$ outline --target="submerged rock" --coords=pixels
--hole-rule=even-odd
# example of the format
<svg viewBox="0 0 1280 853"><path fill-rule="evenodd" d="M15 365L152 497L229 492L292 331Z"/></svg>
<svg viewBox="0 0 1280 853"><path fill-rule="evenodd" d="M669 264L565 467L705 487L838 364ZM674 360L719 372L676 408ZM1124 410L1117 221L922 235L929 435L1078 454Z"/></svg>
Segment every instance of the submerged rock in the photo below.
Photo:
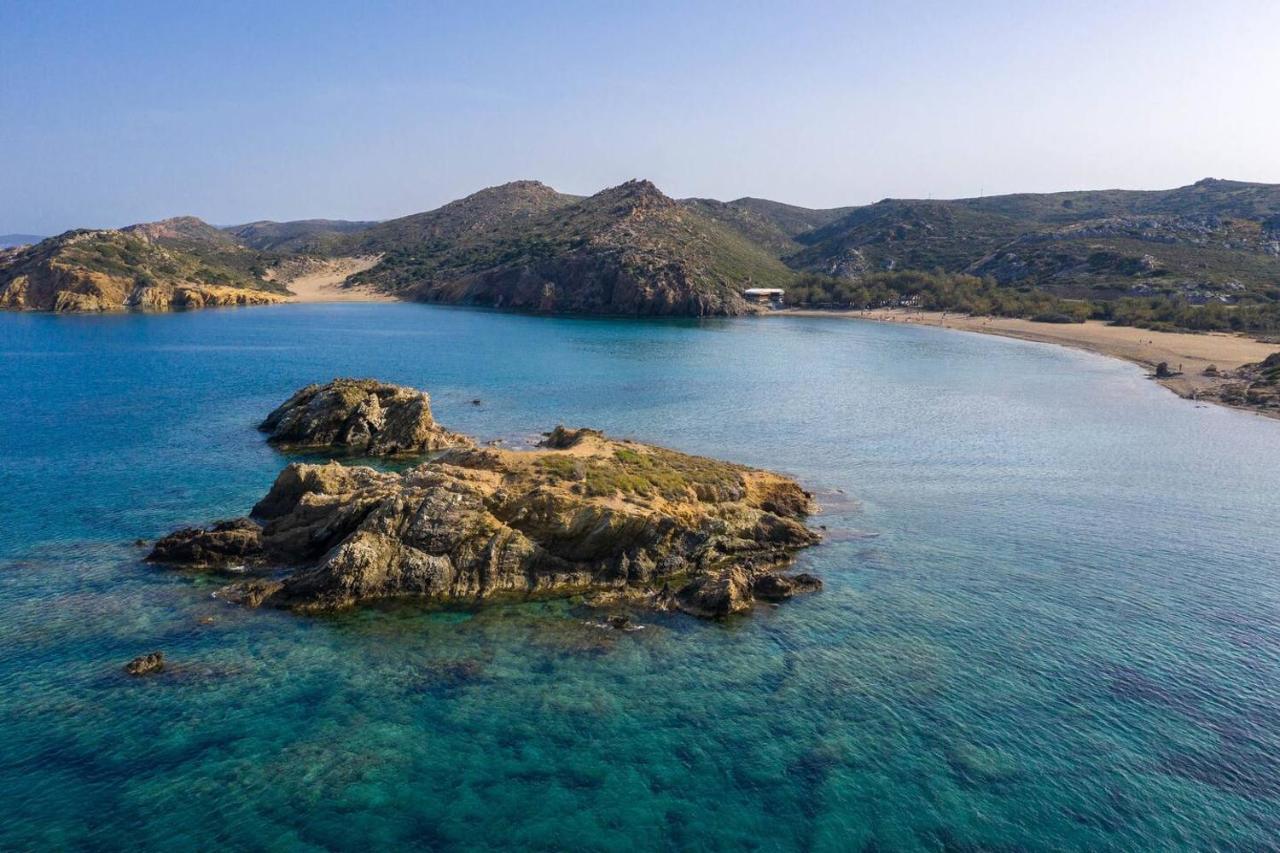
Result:
<svg viewBox="0 0 1280 853"><path fill-rule="evenodd" d="M143 676L164 670L164 656L162 652L157 651L137 657L126 664L124 668L125 672L132 676Z"/></svg>
<svg viewBox="0 0 1280 853"><path fill-rule="evenodd" d="M748 610L755 595L777 598L818 586L798 579L764 580L820 536L803 522L812 507L810 496L792 480L779 474L633 442L609 439L597 431L556 429L540 449L525 451L459 446L401 474L336 463L288 465L248 518L178 532L157 542L149 560L214 569L247 564L271 569L272 578L256 578L225 590L225 597L252 606L263 604L307 610L342 608L373 600L407 596L443 601L474 601L502 595L612 593L659 608L682 610L704 616L721 616Z"/></svg>
<svg viewBox="0 0 1280 853"><path fill-rule="evenodd" d="M435 423L426 391L369 380L336 379L326 384L309 385L297 392L267 417L259 427L272 443L298 447L324 447L339 448L374 456L435 451L451 447L474 445L470 438L444 430Z"/></svg>
<svg viewBox="0 0 1280 853"><path fill-rule="evenodd" d="M755 577L752 586L752 592L755 597L771 601L785 600L797 594L816 591L822 588L822 581L811 574L803 573L792 575L777 573L772 573Z"/></svg>

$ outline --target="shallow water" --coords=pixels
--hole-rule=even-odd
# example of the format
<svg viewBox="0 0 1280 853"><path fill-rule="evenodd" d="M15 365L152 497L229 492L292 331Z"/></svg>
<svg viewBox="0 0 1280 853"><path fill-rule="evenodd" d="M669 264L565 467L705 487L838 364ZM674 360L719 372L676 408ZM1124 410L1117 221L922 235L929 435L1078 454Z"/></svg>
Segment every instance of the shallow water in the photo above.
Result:
<svg viewBox="0 0 1280 853"><path fill-rule="evenodd" d="M411 305L349 304L107 317L0 316L0 849L67 847L314 849L385 847L665 850L1260 849L1280 840L1280 572L1274 516L1280 500L1280 422L1179 400L1125 364L1058 348L946 331L830 319L651 322L547 319ZM792 472L824 496L830 542L801 556L800 567L825 578L824 592L722 624L645 614L640 632L605 631L569 601L448 612L398 606L320 619L233 608L211 597L215 581L145 566L132 540L248 510L284 462L252 425L301 383L363 374L429 389L439 421L463 432L520 443L562 422ZM150 649L164 649L172 668L156 678L128 680L120 665Z"/></svg>

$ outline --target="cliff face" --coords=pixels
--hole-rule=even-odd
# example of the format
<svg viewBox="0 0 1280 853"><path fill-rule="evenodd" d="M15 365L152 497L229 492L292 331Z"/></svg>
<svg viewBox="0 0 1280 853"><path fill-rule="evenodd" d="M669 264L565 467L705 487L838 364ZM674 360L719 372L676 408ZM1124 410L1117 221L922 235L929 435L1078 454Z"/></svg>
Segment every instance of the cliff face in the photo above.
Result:
<svg viewBox="0 0 1280 853"><path fill-rule="evenodd" d="M118 311L132 308L158 310L275 303L284 300L282 295L257 288L261 281L187 252L158 245L152 239L119 231L74 231L35 245L0 252L0 309L66 312Z"/></svg>
<svg viewBox="0 0 1280 853"><path fill-rule="evenodd" d="M803 521L812 508L810 496L792 480L778 474L632 442L609 439L596 431L555 429L540 448L526 452L459 446L400 474L332 463L288 465L248 517L179 531L155 544L151 561L210 569L251 568L260 576L231 586L226 593L237 601L309 610L342 608L377 599L406 596L438 601L475 601L503 595L601 593L632 602L712 616L744 611L756 597L775 600L818 587L814 577L776 575L798 550L819 541Z"/></svg>

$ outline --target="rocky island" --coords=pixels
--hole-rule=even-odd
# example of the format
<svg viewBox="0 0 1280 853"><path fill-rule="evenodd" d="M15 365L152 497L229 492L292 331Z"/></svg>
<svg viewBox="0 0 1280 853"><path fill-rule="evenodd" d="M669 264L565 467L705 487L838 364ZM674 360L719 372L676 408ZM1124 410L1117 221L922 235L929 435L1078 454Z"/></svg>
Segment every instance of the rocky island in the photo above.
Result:
<svg viewBox="0 0 1280 853"><path fill-rule="evenodd" d="M288 465L247 517L179 531L157 542L148 559L160 564L253 574L226 588L227 597L250 606L269 605L310 612L345 608L374 600L407 597L443 602L473 602L504 596L588 594L603 603L622 602L712 617L747 611L755 599L777 600L821 587L816 577L781 573L797 551L820 540L804 521L813 508L812 496L784 475L605 436L596 430L555 428L537 448L525 451L480 447L435 425L425 393L366 380L337 380L327 385L305 387L269 416L262 428L292 444L391 453L447 447L423 463L399 473L337 463Z"/></svg>

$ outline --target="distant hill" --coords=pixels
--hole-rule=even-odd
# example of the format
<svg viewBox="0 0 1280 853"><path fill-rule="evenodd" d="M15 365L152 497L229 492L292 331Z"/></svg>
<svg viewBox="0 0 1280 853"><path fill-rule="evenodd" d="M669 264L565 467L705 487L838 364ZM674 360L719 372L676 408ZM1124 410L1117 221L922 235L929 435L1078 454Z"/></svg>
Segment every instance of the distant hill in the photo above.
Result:
<svg viewBox="0 0 1280 853"><path fill-rule="evenodd" d="M734 314L748 309L741 292L752 285L789 288L807 304L851 305L909 298L923 279L891 281L910 272L935 276L928 288L952 287L936 275L965 278L955 286L982 295L956 303L1016 310L1032 304L1054 315L1122 317L1098 304L1122 304L1126 296L1184 306L1252 307L1251 329L1280 322L1280 185L1205 179L1189 186L1157 191L1111 190L1009 195L951 200L886 199L874 204L817 210L758 198L672 200L647 181L631 181L587 197L565 194L537 181L524 180L491 187L429 211L378 223L332 220L258 221L219 230L194 217L180 217L114 231L162 255L147 254L115 238L78 238L78 257L98 243L104 256L82 262L153 277L156 268L189 281L262 289L282 287L262 280L315 258L379 257L357 280L404 298L553 312L640 314ZM12 252L0 256L0 276L15 263ZM1212 327L1235 322L1219 312Z"/></svg>
<svg viewBox="0 0 1280 853"><path fill-rule="evenodd" d="M17 246L29 245L38 243L45 238L37 235L25 234L6 234L0 236L0 249L5 249Z"/></svg>
<svg viewBox="0 0 1280 853"><path fill-rule="evenodd" d="M745 238L767 249L780 258L795 252L803 246L798 239L837 220L853 208L814 210L760 199L744 198L729 202L694 198L682 200L681 204L698 214L735 231Z"/></svg>
<svg viewBox="0 0 1280 853"><path fill-rule="evenodd" d="M346 240L346 251L385 251L382 263L357 278L408 298L552 312L672 315L734 314L744 310L743 287L785 285L795 274L765 248L693 208L670 199L648 181L632 181L585 198L563 195L537 182L519 182L485 190L431 212L381 224Z"/></svg>
<svg viewBox="0 0 1280 853"><path fill-rule="evenodd" d="M299 253L326 253L332 250L335 237L365 230L377 224L376 222L316 219L283 222L259 221L221 229L248 248L264 251Z"/></svg>
<svg viewBox="0 0 1280 853"><path fill-rule="evenodd" d="M892 270L938 270L992 277L1001 285L1039 288L1065 297L1107 299L1122 296L1168 295L1196 302L1232 302L1244 294L1266 296L1280 289L1280 186L1206 179L1190 186L1164 191L1100 191L1013 195L943 201L887 200L855 209L836 221L795 237L805 247L783 258L792 268L853 279L867 274Z"/></svg>
<svg viewBox="0 0 1280 853"><path fill-rule="evenodd" d="M436 209L383 222L348 237L339 243L338 250L352 254L367 254L377 252L434 251L444 249L446 244L464 242L495 231L500 231L549 211L561 208L580 200L577 196L562 194L539 182L525 180L484 189Z"/></svg>
<svg viewBox="0 0 1280 853"><path fill-rule="evenodd" d="M284 288L261 279L256 271L263 263L262 257L196 218L184 217L115 230L76 230L27 246L0 251L0 308L63 311L105 311L132 308L202 307L209 305L257 304L279 301Z"/></svg>

